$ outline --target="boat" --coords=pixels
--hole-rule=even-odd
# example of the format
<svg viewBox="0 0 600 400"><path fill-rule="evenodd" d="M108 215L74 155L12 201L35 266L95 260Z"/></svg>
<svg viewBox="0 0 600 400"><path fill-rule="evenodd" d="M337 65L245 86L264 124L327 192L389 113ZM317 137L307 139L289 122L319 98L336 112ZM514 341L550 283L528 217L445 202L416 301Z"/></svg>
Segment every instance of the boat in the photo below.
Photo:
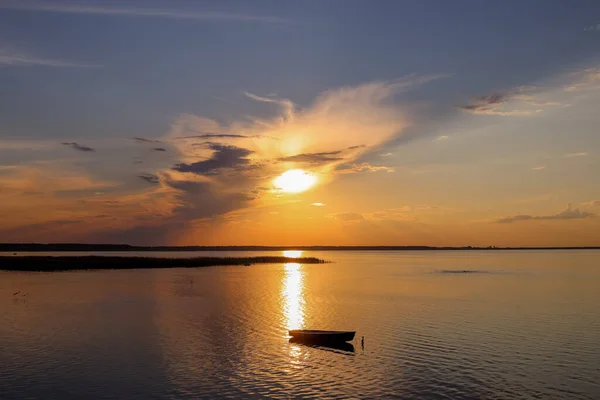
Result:
<svg viewBox="0 0 600 400"><path fill-rule="evenodd" d="M356 331L339 331L317 330L305 330L289 330L289 335L294 339L299 342L312 343L316 344L321 343L336 343L352 341L355 336Z"/></svg>

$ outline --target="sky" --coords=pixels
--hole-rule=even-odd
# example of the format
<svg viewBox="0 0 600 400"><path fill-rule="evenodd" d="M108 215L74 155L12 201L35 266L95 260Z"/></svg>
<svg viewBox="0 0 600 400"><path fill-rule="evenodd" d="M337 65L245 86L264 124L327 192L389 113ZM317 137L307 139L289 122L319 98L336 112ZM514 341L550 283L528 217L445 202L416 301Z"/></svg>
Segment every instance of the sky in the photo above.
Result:
<svg viewBox="0 0 600 400"><path fill-rule="evenodd" d="M495 1L458 0L356 1L116 1L0 0L0 242L75 242L149 245L378 245L483 246L600 246L600 1Z"/></svg>

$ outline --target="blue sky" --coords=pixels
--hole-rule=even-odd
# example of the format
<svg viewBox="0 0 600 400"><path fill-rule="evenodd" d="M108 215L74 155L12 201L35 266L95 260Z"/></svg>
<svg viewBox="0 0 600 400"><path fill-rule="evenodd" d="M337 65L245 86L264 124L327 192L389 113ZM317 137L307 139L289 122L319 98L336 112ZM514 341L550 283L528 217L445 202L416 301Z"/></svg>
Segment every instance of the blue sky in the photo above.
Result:
<svg viewBox="0 0 600 400"><path fill-rule="evenodd" d="M341 238L339 231L361 230L367 222L379 238L391 238L393 243L460 244L472 241L464 224L480 226L488 242L511 242L505 228L482 222L514 215L549 216L576 209L582 218L534 219L512 224L529 233L554 223L545 244L559 243L572 228L581 232L577 243L590 244L589 233L597 229L591 204L599 198L596 174L599 144L594 106L600 50L600 4L596 1L314 1L292 2L266 1L0 1L0 166L13 200L27 187L39 185L40 165L50 165L52 179L60 179L68 170L74 185L65 192L43 192L57 204L34 218L26 207L5 208L5 213L28 216L6 225L3 241L13 237L36 240L81 231L90 232L89 240L144 242L136 232L158 226L185 233L185 239L157 235L157 242L198 243L207 240L191 232L214 232L214 244L246 243L255 231L268 239L281 236L273 232L249 230L234 234L226 226L231 220L303 227L285 235L291 243L311 244L302 221L274 221L287 213L328 223L332 234L318 239L344 244L362 244L362 236ZM314 190L285 197L279 193L244 198L257 187L266 187L283 168L302 168L321 177ZM118 223L131 208L98 210L96 215L114 222L99 224L72 205L104 197L107 202L134 198L156 203L157 214L144 212L123 224ZM179 167L215 157L223 146L229 146L222 156L234 148L247 150L250 163L242 157L229 160L229 166L209 174ZM182 144L180 137L194 132L261 136L250 145L223 138L218 147L204 142ZM343 147L366 146L301 164L273 165L295 155L340 152ZM319 202L328 197L328 209L312 216L314 208L298 211L295 204ZM232 168L240 162L262 172L233 179ZM394 213L379 220L383 210L403 208L416 215L400 218ZM191 199L184 182L202 186L202 194ZM549 197L533 205L514 207L515 200ZM361 187L378 197L348 200ZM191 208L216 209L208 214L180 212L192 202ZM445 215L426 215L424 204L446 210ZM403 232L409 224L421 234L407 238ZM364 130L351 133L345 120ZM135 137L161 141L155 143L130 140ZM359 214L357 221L336 215ZM396 223L395 228L381 227L380 223ZM449 235L461 238L456 243L446 239ZM61 221L75 221L67 230ZM453 187L438 191L448 181ZM281 135L267 144L269 135Z"/></svg>

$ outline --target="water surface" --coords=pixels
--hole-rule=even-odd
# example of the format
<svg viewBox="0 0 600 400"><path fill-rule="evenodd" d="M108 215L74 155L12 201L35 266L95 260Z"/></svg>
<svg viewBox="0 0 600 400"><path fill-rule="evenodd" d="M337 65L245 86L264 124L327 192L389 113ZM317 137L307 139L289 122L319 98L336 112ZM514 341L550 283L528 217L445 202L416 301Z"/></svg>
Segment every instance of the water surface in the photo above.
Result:
<svg viewBox="0 0 600 400"><path fill-rule="evenodd" d="M0 272L0 399L40 398L138 399L155 398L257 398L266 397L379 398L526 399L543 398L600 399L600 251L360 251L306 252L302 254L336 261L331 264L307 265L293 264L177 269L28 273ZM355 341L353 349L321 349L288 342L287 329L356 329L358 338L365 336L365 348ZM200 256L204 253L154 253L158 256ZM209 255L259 255L253 252L213 253Z"/></svg>

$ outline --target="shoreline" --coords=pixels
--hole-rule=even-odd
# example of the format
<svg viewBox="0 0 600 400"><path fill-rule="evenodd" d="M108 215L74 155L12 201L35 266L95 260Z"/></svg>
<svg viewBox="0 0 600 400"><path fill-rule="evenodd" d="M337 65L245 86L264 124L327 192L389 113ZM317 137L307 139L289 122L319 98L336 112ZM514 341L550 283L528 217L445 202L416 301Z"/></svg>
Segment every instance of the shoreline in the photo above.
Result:
<svg viewBox="0 0 600 400"><path fill-rule="evenodd" d="M256 264L293 263L306 264L321 264L327 261L313 257L303 257L295 258L279 256L233 257L158 258L152 257L104 256L20 256L0 256L0 271L41 272L52 272L86 270L150 269L167 268L194 268L220 266L237 266L241 265L248 266Z"/></svg>

